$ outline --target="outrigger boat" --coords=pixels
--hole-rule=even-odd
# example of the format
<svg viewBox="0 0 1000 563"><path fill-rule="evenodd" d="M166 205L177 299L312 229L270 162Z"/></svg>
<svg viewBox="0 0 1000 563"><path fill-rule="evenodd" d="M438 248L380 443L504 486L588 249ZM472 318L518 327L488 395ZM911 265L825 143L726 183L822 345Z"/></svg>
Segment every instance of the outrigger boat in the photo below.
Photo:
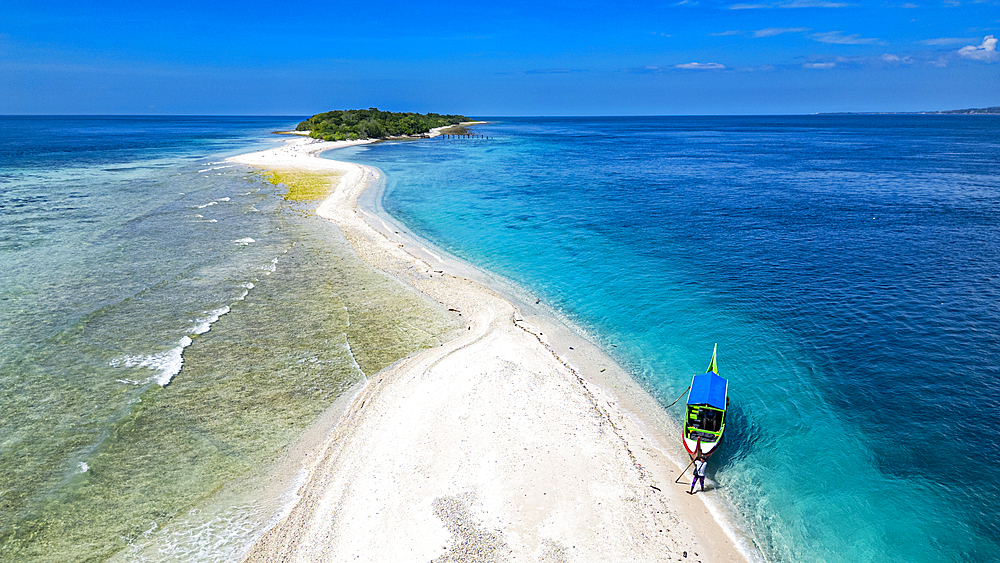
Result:
<svg viewBox="0 0 1000 563"><path fill-rule="evenodd" d="M705 374L694 375L689 393L683 431L683 440L685 448L693 460L700 452L706 459L714 453L722 440L725 424L726 411L728 406L728 381L717 374L716 362L717 344L713 351L712 359Z"/></svg>

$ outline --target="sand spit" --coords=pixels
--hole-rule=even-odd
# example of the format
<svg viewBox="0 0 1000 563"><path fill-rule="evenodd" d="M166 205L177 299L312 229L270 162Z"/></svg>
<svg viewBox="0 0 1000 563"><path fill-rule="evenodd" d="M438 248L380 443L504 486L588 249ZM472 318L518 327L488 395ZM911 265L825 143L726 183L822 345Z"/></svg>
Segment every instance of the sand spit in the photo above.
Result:
<svg viewBox="0 0 1000 563"><path fill-rule="evenodd" d="M413 241L391 239L357 210L357 197L378 175L376 169L314 157L317 152L353 143L329 143L295 138L280 148L234 157L237 162L261 167L339 172L339 183L317 212L337 224L360 258L440 303L468 327L459 338L403 360L370 377L322 445L306 456L308 478L292 511L253 546L244 561L386 561L441 562L706 561L746 561L697 495L689 497L686 486L673 484L680 469L662 453L668 440L650 432L637 416L620 406L622 401L557 352L561 347L542 324L522 315L513 304L480 283L451 273L463 270L413 246Z"/></svg>

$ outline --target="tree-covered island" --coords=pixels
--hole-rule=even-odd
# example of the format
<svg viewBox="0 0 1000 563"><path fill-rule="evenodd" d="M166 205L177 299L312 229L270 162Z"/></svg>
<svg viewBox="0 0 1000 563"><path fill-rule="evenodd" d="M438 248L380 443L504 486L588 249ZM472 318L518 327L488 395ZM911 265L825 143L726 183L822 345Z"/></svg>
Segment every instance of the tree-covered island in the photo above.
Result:
<svg viewBox="0 0 1000 563"><path fill-rule="evenodd" d="M302 122L296 127L296 131L310 131L310 137L329 141L340 140L373 139L402 136L420 135L429 132L431 129L470 121L467 117L459 115L442 115L434 113L425 114L390 112L381 111L375 108L351 110L338 110L317 114Z"/></svg>

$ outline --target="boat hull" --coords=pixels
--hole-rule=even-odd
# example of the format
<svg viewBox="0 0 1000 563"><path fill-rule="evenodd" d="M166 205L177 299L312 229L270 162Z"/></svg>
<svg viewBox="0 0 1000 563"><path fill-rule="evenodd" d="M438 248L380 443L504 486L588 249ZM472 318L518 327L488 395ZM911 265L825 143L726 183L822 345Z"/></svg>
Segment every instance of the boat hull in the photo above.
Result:
<svg viewBox="0 0 1000 563"><path fill-rule="evenodd" d="M717 441L706 442L699 440L692 440L682 435L683 444L691 459L695 459L700 451L703 458L707 459L713 454L714 454L721 442L721 438Z"/></svg>

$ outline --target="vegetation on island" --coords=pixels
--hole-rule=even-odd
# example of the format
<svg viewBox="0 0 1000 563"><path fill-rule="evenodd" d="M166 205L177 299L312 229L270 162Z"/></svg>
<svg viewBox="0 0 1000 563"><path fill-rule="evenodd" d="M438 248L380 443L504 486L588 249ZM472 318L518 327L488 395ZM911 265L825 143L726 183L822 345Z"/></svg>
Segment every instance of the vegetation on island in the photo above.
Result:
<svg viewBox="0 0 1000 563"><path fill-rule="evenodd" d="M296 131L309 131L310 137L329 141L340 140L373 139L402 136L411 136L425 134L434 128L447 126L469 121L467 117L459 115L442 115L434 113L423 114L380 111L376 108L351 110L338 110L317 114L302 122L296 127Z"/></svg>

